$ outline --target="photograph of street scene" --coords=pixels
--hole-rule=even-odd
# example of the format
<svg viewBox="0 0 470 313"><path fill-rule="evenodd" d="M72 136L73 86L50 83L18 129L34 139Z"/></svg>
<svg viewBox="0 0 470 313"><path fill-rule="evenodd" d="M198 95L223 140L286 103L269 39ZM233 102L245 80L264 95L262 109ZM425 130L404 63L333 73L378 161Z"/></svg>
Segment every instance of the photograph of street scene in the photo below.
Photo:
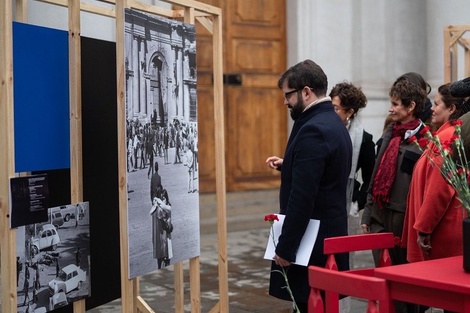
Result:
<svg viewBox="0 0 470 313"><path fill-rule="evenodd" d="M48 312L90 295L90 245L89 202L81 202L74 204L61 206L48 209L48 221L24 226L17 228L17 313L34 312Z"/></svg>
<svg viewBox="0 0 470 313"><path fill-rule="evenodd" d="M134 278L164 267L198 256L200 252L199 225L198 148L195 29L193 25L149 15L133 10L126 10L125 17L126 114L128 214L129 264L129 278Z"/></svg>

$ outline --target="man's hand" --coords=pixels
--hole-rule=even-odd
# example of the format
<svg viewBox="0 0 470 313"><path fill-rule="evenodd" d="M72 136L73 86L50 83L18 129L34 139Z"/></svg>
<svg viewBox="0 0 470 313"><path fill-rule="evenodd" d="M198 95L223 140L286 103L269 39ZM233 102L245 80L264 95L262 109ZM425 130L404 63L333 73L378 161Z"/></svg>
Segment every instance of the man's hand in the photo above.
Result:
<svg viewBox="0 0 470 313"><path fill-rule="evenodd" d="M283 164L283 159L279 157L275 156L270 156L272 157L268 157L266 161L265 161L269 168L276 169Z"/></svg>
<svg viewBox="0 0 470 313"><path fill-rule="evenodd" d="M276 254L275 253L274 259L275 263L279 266L283 267L287 267L291 265L292 263L280 257Z"/></svg>
<svg viewBox="0 0 470 313"><path fill-rule="evenodd" d="M361 224L361 227L364 234L368 234L370 233L370 229L369 225L365 224Z"/></svg>

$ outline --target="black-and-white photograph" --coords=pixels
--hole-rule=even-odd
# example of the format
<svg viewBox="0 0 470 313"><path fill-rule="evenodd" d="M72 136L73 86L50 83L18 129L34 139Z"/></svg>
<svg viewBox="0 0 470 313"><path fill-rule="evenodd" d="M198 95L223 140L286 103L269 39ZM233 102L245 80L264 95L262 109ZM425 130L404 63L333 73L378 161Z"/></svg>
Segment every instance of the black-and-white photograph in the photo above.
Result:
<svg viewBox="0 0 470 313"><path fill-rule="evenodd" d="M75 204L65 205L48 209L48 222L32 224L17 228L17 313L32 312L48 312L89 296L91 291L90 284L90 245L89 202L81 202Z"/></svg>
<svg viewBox="0 0 470 313"><path fill-rule="evenodd" d="M126 121L127 153L129 267L130 279L176 263L198 256L200 252L199 225L198 148L196 77L196 52L195 29L193 25L149 15L133 10L126 10L125 15Z"/></svg>

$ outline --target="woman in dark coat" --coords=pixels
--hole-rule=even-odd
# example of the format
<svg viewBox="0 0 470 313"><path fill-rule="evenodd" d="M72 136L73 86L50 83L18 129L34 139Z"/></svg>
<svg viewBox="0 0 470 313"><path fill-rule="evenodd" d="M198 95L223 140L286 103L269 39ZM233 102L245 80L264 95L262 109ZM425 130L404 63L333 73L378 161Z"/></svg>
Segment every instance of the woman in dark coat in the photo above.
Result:
<svg viewBox="0 0 470 313"><path fill-rule="evenodd" d="M393 265L406 263L406 250L400 247L400 240L402 235L406 206L406 201L414 166L422 153L415 143L408 140L413 136L419 136L419 132L423 125L419 118L426 100L426 94L420 87L408 81L404 80L392 86L390 93L391 103L389 111L392 121L384 133L381 148L378 154L371 181L368 198L364 211L361 224L364 233L393 232L397 239L397 246L390 251ZM378 255L374 254L376 261Z"/></svg>

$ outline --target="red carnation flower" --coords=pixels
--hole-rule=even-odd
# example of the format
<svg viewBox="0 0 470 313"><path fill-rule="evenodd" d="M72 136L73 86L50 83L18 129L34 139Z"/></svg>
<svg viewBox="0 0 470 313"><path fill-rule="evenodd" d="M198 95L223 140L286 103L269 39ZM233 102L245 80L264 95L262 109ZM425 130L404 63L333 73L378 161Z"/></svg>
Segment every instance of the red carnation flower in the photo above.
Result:
<svg viewBox="0 0 470 313"><path fill-rule="evenodd" d="M275 214L267 214L266 216L265 214L264 221L274 222L275 221L279 221L279 219L277 215Z"/></svg>
<svg viewBox="0 0 470 313"><path fill-rule="evenodd" d="M459 126L463 125L462 124L462 121L459 119L457 120L455 120L450 123L454 126L458 125Z"/></svg>
<svg viewBox="0 0 470 313"><path fill-rule="evenodd" d="M421 137L418 141L419 146L423 148L426 147L429 141L427 138L422 137L422 139Z"/></svg>
<svg viewBox="0 0 470 313"><path fill-rule="evenodd" d="M419 133L424 136L429 130L430 132L430 128L426 125L426 127L425 125Z"/></svg>

